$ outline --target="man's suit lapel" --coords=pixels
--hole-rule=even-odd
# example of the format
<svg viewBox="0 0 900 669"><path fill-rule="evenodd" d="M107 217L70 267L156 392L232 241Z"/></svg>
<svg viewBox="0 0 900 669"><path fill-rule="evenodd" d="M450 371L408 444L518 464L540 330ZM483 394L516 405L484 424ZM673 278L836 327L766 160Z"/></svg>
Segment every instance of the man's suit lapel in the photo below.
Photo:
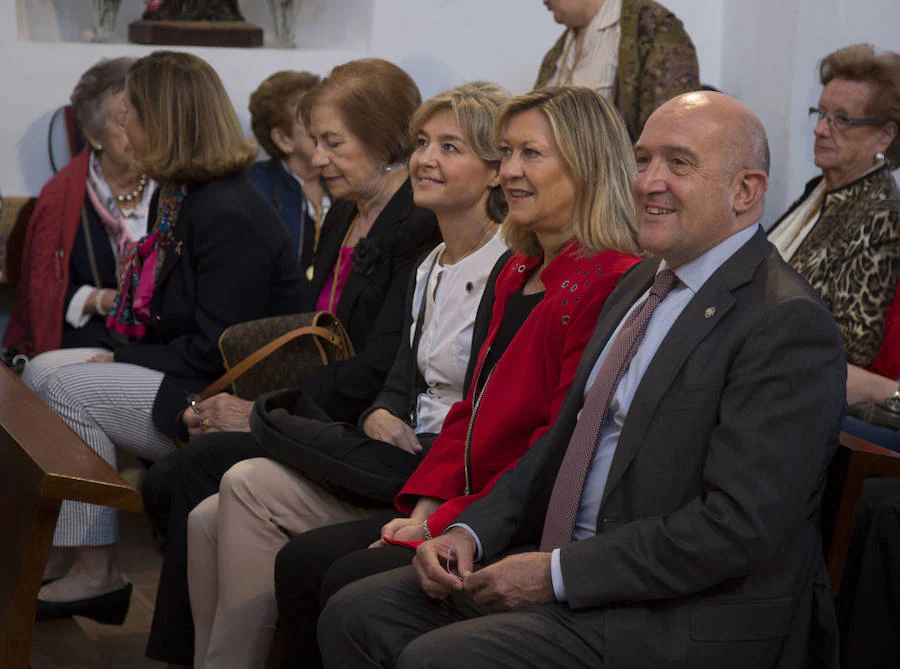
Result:
<svg viewBox="0 0 900 669"><path fill-rule="evenodd" d="M607 299L598 319L594 332L586 347L578 366L572 387L577 390L579 406L581 406L588 378L600 355L616 328L636 301L648 290L653 281L659 264L659 260L649 259L636 265L620 279L616 287Z"/></svg>
<svg viewBox="0 0 900 669"><path fill-rule="evenodd" d="M634 395L620 435L601 502L602 507L640 448L659 403L668 391L684 364L700 343L715 330L736 303L733 291L751 280L756 269L772 248L761 229L706 281L672 326L649 365Z"/></svg>

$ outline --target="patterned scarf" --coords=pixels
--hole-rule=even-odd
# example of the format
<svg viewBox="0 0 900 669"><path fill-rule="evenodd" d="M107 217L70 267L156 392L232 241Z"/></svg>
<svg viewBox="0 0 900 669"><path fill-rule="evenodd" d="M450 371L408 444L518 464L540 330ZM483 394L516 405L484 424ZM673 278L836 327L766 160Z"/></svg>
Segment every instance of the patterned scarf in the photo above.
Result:
<svg viewBox="0 0 900 669"><path fill-rule="evenodd" d="M115 197L106 181L97 154L90 152L87 184L87 194L114 246L117 261L123 256L127 245L133 242L146 231L146 223L150 201L156 186L153 180L148 179L139 200L132 209L124 212L119 208ZM141 232L134 234L136 228Z"/></svg>
<svg viewBox="0 0 900 669"><path fill-rule="evenodd" d="M107 321L107 327L112 331L140 340L146 333L146 326L150 321L150 304L161 268L164 262L166 250L172 241L174 229L186 192L185 187L161 186L157 220L152 232L138 241L126 246L119 282L119 290Z"/></svg>

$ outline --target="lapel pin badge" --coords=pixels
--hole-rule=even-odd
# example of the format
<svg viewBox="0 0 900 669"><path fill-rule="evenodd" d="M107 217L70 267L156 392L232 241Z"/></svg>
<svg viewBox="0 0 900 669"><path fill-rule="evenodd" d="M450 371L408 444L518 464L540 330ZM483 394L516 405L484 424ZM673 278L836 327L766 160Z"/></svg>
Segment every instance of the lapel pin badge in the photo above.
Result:
<svg viewBox="0 0 900 669"><path fill-rule="evenodd" d="M704 314L704 318L708 319L715 315L716 311L716 307L709 307L705 310Z"/></svg>

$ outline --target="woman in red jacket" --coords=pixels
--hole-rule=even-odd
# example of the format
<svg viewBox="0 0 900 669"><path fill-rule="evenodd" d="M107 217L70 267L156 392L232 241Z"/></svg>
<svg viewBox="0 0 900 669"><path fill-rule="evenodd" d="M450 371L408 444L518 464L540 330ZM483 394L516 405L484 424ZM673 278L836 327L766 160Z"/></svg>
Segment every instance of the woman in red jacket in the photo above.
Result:
<svg viewBox="0 0 900 669"><path fill-rule="evenodd" d="M325 577L325 592L361 576L408 564L414 554L409 548L444 531L465 507L488 493L499 476L514 466L520 456L553 425L603 305L621 275L637 260L634 213L629 183L635 169L632 149L623 123L610 103L585 87L547 88L510 100L495 122L495 139L501 150L500 182L510 205L505 239L516 252L498 278L492 322L466 399L453 406L433 447L394 501L401 514L379 528L385 517L320 528L294 538L278 555L275 577L280 619L290 660L300 666L315 657L315 622L319 609L319 587ZM376 550L363 550L380 532L382 537Z"/></svg>

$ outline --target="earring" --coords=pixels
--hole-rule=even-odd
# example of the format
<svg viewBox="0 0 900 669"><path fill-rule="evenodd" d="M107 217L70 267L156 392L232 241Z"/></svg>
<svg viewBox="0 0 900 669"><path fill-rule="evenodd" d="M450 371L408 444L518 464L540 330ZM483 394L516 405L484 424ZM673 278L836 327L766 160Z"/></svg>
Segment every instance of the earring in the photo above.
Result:
<svg viewBox="0 0 900 669"><path fill-rule="evenodd" d="M875 160L876 162L880 162L884 160L885 159L885 155L884 153L879 151L875 155Z"/></svg>
<svg viewBox="0 0 900 669"><path fill-rule="evenodd" d="M384 168L384 172L386 173L390 173L393 171L393 167L390 165L386 165Z"/></svg>
<svg viewBox="0 0 900 669"><path fill-rule="evenodd" d="M98 153L102 152L103 149L102 144L97 144L97 145L93 147L95 152Z"/></svg>

